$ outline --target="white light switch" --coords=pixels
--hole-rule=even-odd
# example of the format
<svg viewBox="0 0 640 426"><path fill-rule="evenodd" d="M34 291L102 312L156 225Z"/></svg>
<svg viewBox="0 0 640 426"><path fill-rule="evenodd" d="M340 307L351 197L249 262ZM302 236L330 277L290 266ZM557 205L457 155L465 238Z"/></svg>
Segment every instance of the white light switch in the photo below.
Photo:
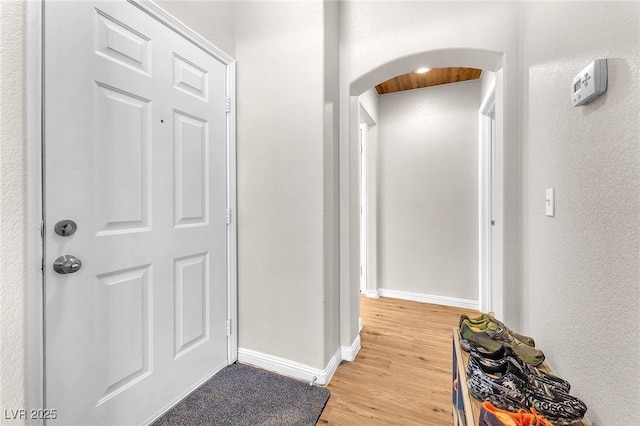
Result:
<svg viewBox="0 0 640 426"><path fill-rule="evenodd" d="M546 191L546 200L545 198L546 206L546 215L551 217L555 216L555 192L554 188L547 188Z"/></svg>

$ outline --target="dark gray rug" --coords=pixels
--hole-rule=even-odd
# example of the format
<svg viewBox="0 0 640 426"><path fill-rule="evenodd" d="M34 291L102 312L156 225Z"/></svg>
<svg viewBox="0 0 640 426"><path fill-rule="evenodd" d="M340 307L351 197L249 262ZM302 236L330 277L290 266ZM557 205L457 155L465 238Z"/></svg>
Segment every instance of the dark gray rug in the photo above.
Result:
<svg viewBox="0 0 640 426"><path fill-rule="evenodd" d="M233 364L221 371L156 421L152 426L222 425L281 426L290 425L300 426L307 425L312 426L316 424L329 397L328 389L315 386L259 369L240 364Z"/></svg>

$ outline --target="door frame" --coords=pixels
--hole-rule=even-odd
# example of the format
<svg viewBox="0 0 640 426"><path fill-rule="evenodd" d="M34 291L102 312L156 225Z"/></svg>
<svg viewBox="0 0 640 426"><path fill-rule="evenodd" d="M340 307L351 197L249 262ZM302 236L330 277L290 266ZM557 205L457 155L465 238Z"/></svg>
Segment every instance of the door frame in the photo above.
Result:
<svg viewBox="0 0 640 426"><path fill-rule="evenodd" d="M365 295L368 290L368 264L367 260L368 246L368 241L367 237L368 225L367 216L368 212L367 207L368 203L367 194L367 140L368 124L362 120L359 124L360 162L360 217L359 215L360 225L360 292Z"/></svg>
<svg viewBox="0 0 640 426"><path fill-rule="evenodd" d="M26 60L27 74L26 78L27 186L27 272L27 350L26 359L27 375L26 379L27 391L25 406L32 408L44 408L45 394L45 357L44 278L42 271L44 264L44 197L46 186L43 173L45 148L44 121L44 56L45 42L43 38L44 12L44 0L26 1ZM228 364L237 361L238 344L237 273L237 233L236 124L236 60L228 55L154 3L148 0L126 0L222 63L226 66L226 89L228 102L227 125L227 202L228 216L227 237L227 312L230 323L228 339ZM42 420L32 419L28 424L42 424Z"/></svg>
<svg viewBox="0 0 640 426"><path fill-rule="evenodd" d="M495 93L495 80L490 86L485 97L482 101L479 111L479 185L478 189L479 198L479 309L484 312L493 312L493 307L493 227L495 226L493 210L494 179L493 172L495 165L495 119L490 116L495 113L496 98Z"/></svg>
<svg viewBox="0 0 640 426"><path fill-rule="evenodd" d="M377 231L375 222L376 212L375 203L371 204L375 197L376 185L370 185L370 176L378 171L370 169L371 154L369 136L376 123L362 103L358 102L358 141L360 145L359 156L360 172L360 204L362 211L359 217L360 251L360 259L361 277L359 285L361 294L374 298L379 298L376 273L372 273L371 265L375 265L375 257L372 262L371 254L377 252L375 235Z"/></svg>

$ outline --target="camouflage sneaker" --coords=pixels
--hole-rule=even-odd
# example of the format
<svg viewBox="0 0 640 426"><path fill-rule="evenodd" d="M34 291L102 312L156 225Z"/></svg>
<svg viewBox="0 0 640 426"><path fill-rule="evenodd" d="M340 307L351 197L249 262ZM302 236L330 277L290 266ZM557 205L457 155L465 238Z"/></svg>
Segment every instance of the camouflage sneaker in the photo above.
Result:
<svg viewBox="0 0 640 426"><path fill-rule="evenodd" d="M516 412L521 409L527 410L534 408L549 421L555 425L564 426L572 425L578 422L583 418L587 408L584 402L575 397L563 392L555 392L547 385L527 376L524 372L509 364L504 374L496 375L490 375L484 371L480 363L471 356L467 369L469 391L477 400L489 402L501 409Z"/></svg>
<svg viewBox="0 0 640 426"><path fill-rule="evenodd" d="M491 322L495 324L505 330L515 338L526 345L530 346L535 347L535 340L531 337L520 334L511 330L503 323L497 320L492 314L482 313L479 317L471 318L465 314L461 314L459 324L460 326L464 320L468 320L471 325L477 326L481 326L487 322Z"/></svg>
<svg viewBox="0 0 640 426"><path fill-rule="evenodd" d="M569 393L570 389L570 383L563 379L554 375L544 372L522 361L511 347L504 345L496 352L481 352L472 344L470 344L470 356L476 359L482 366L483 370L492 374L497 373L502 374L506 371L508 363L513 363L519 369L529 376L534 378L539 381L545 383L555 391Z"/></svg>
<svg viewBox="0 0 640 426"><path fill-rule="evenodd" d="M544 361L545 357L543 352L533 347L524 344L512 336L505 330L494 323L488 322L480 326L474 326L467 320L463 320L460 325L460 332L462 339L474 344L477 347L481 347L487 351L492 352L499 350L502 345L506 345L510 346L521 360L533 365L539 365ZM467 350L469 345L465 345Z"/></svg>

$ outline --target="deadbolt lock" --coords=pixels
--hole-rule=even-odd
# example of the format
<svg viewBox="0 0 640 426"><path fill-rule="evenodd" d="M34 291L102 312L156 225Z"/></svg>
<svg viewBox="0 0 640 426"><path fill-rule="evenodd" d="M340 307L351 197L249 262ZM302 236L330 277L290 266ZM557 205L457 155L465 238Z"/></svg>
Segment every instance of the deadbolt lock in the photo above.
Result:
<svg viewBox="0 0 640 426"><path fill-rule="evenodd" d="M72 220L62 220L55 224L54 230L58 235L63 236L71 236L76 232L77 228L77 224Z"/></svg>
<svg viewBox="0 0 640 426"><path fill-rule="evenodd" d="M64 255L57 258L54 262L53 267L55 271L60 274L68 274L77 272L81 268L82 264L81 261L72 255Z"/></svg>

